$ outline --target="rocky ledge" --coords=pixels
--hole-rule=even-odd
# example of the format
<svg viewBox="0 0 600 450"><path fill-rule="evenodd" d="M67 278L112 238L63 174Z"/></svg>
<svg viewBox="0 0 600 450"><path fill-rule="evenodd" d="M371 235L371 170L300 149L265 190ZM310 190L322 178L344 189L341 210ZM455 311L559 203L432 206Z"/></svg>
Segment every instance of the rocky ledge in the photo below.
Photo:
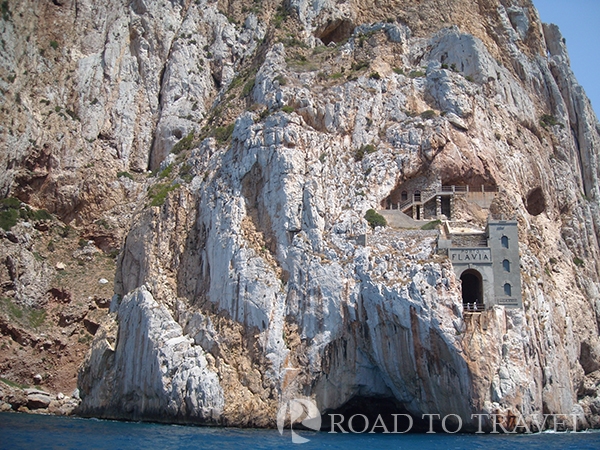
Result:
<svg viewBox="0 0 600 450"><path fill-rule="evenodd" d="M30 413L51 414L65 416L73 415L76 411L80 403L79 395L77 389L71 396L67 396L62 393L53 394L37 388L21 388L0 380L0 412L13 411Z"/></svg>

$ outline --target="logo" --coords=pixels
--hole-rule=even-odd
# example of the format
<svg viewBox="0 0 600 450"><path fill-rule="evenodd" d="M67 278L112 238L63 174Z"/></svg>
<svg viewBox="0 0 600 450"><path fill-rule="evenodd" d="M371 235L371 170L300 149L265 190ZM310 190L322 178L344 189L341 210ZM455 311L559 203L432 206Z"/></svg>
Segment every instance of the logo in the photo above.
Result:
<svg viewBox="0 0 600 450"><path fill-rule="evenodd" d="M309 439L304 438L296 433L293 429L293 424L299 422L305 427L315 431L319 431L321 427L321 415L314 401L307 399L295 398L283 405L279 410L277 416L277 426L281 435L283 435L285 423L289 413L289 420L292 439L292 443L299 444L309 442Z"/></svg>

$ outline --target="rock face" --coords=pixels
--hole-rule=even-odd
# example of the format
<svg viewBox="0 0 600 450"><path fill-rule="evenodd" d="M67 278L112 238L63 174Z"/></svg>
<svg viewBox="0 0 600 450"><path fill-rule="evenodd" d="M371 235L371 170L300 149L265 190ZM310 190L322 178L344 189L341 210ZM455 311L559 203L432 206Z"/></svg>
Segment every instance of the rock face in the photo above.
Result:
<svg viewBox="0 0 600 450"><path fill-rule="evenodd" d="M599 167L600 128L587 98L571 72L564 42L556 26L542 25L530 0L454 0L441 7L434 0L368 3L291 1L282 5L196 1L147 2L114 0L97 5L90 1L38 2L32 7L10 2L0 30L8 48L1 55L3 100L2 139L10 151L2 155L1 190L81 225L104 217L116 225L115 237L125 236L115 279L116 291L108 318L99 326L79 376L82 414L107 417L274 427L278 408L294 397L311 397L323 413L384 400L419 419L424 414L455 414L476 428L472 413L540 414L579 414L580 425L599 426L600 214ZM449 184L493 185L500 192L490 211L519 221L523 310L496 308L476 316L464 314L460 288L448 259L436 253L436 232L370 229L363 217L368 208L377 208L398 185L426 174ZM466 217L478 222L481 210ZM154 169L152 177L136 173ZM367 233L366 246L357 242Z"/></svg>
<svg viewBox="0 0 600 450"><path fill-rule="evenodd" d="M127 350L115 352L115 341L110 339L110 328L116 328L116 324L106 323L100 338L92 346L92 360L81 375L82 380L89 380L93 390L87 394L101 401L103 408L97 412L101 415L117 415L125 411L137 419L160 418L166 414L175 421L179 417L210 422L219 418L223 409L223 394L216 372L209 368L204 350L189 337L183 335L183 330L165 307L158 304L144 287L119 302L117 314L121 320L118 327L117 342L126 344ZM119 405L114 412L105 409L104 405Z"/></svg>

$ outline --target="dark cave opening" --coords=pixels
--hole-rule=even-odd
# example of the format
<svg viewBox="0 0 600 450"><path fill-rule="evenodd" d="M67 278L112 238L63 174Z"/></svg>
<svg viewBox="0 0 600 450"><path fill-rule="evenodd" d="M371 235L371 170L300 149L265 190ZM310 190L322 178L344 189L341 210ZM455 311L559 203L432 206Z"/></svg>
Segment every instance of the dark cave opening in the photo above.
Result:
<svg viewBox="0 0 600 450"><path fill-rule="evenodd" d="M526 199L525 204L527 210L531 215L536 216L540 214L545 211L546 207L546 202L545 197L543 191L541 187L536 187L529 192Z"/></svg>
<svg viewBox="0 0 600 450"><path fill-rule="evenodd" d="M325 411L322 415L321 431L339 433L345 432L354 433L422 433L431 430L437 431L442 430L441 423L434 414L431 424L429 415L416 415L409 413L402 403L391 397L373 397L355 396L338 409ZM451 429L449 422L447 427Z"/></svg>
<svg viewBox="0 0 600 450"><path fill-rule="evenodd" d="M332 21L329 21L315 32L315 36L321 40L325 46L333 42L337 44L351 36L355 27L352 21L345 19L341 20L337 19Z"/></svg>

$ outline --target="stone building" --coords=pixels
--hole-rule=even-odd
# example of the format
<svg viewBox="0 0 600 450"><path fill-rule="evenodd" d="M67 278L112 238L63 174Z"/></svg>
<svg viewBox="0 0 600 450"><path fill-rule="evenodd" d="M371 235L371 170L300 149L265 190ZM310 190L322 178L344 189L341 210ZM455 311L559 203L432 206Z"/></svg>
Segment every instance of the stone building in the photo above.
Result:
<svg viewBox="0 0 600 450"><path fill-rule="evenodd" d="M457 278L461 280L462 286L463 304L468 305L477 305L477 310L482 310L495 305L500 305L512 308L522 308L520 265L517 224L516 220L489 220L485 231L479 231L455 227L445 223L446 239L439 239L439 245L440 249L446 248Z"/></svg>
<svg viewBox="0 0 600 450"><path fill-rule="evenodd" d="M381 210L390 211L395 210L407 215L414 220L432 220L444 218L452 218L454 214L454 202L456 196L461 196L468 202L476 204L480 207L487 209L496 197L498 191L496 186L445 185L440 178L434 175L423 175L399 184L392 190L388 196L381 201Z"/></svg>

